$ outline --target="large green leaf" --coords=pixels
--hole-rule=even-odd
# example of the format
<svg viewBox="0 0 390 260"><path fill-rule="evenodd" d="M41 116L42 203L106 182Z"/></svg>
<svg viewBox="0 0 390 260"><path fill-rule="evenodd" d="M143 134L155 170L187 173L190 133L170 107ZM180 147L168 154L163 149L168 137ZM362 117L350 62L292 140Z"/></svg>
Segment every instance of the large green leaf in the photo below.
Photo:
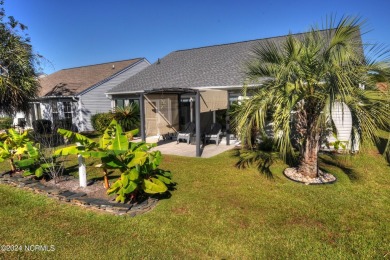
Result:
<svg viewBox="0 0 390 260"><path fill-rule="evenodd" d="M19 160L21 161L16 161L15 164L16 166L23 169L24 168L30 167L36 163L36 160L31 158L27 158L29 159Z"/></svg>
<svg viewBox="0 0 390 260"><path fill-rule="evenodd" d="M74 155L79 153L80 152L77 146L71 146L63 148L62 148L55 150L54 154L55 156L59 156Z"/></svg>
<svg viewBox="0 0 390 260"><path fill-rule="evenodd" d="M127 194L125 195L129 194L135 190L136 190L137 186L137 183L136 183L132 181L130 181L127 187L123 189L124 194Z"/></svg>
<svg viewBox="0 0 390 260"><path fill-rule="evenodd" d="M172 182L170 179L161 175L156 175L157 179L158 179L164 183L167 184L171 184Z"/></svg>
<svg viewBox="0 0 390 260"><path fill-rule="evenodd" d="M110 188L107 190L107 194L110 195L114 193L119 189L121 188L121 182L122 181L118 180L113 184L112 184Z"/></svg>
<svg viewBox="0 0 390 260"><path fill-rule="evenodd" d="M126 187L129 183L130 179L129 181L129 176L127 174L123 173L121 175L121 180L123 187Z"/></svg>
<svg viewBox="0 0 390 260"><path fill-rule="evenodd" d="M37 159L39 158L39 152L37 148L33 146L31 142L27 142L25 146L27 149L28 154L30 158Z"/></svg>
<svg viewBox="0 0 390 260"><path fill-rule="evenodd" d="M163 193L167 191L167 187L166 186L163 182L155 178L150 178L149 180L145 179L143 184L143 188L145 192L150 194Z"/></svg>
<svg viewBox="0 0 390 260"><path fill-rule="evenodd" d="M137 165L138 165L142 166L146 161L148 157L148 153L146 152L135 152L133 153L134 157L133 158L127 165L128 168L131 168Z"/></svg>
<svg viewBox="0 0 390 260"><path fill-rule="evenodd" d="M42 167L40 167L36 169L35 172L35 176L39 178L42 176L43 176L43 174L44 172Z"/></svg>
<svg viewBox="0 0 390 260"><path fill-rule="evenodd" d="M115 127L117 124L116 120L112 120L110 124L105 130L101 139L100 138L99 147L102 149L108 149L112 150L113 136L116 131Z"/></svg>
<svg viewBox="0 0 390 260"><path fill-rule="evenodd" d="M139 177L139 171L135 168L134 168L130 170L129 175L129 179L132 181L134 181L138 179Z"/></svg>
<svg viewBox="0 0 390 260"><path fill-rule="evenodd" d="M64 129L59 128L57 131L59 134L73 141L74 142L78 142L82 144L83 145L88 145L95 144L95 142L91 139L81 134L77 133Z"/></svg>
<svg viewBox="0 0 390 260"><path fill-rule="evenodd" d="M28 170L30 169L26 169L23 171L23 175L24 177L32 175L33 173Z"/></svg>
<svg viewBox="0 0 390 260"><path fill-rule="evenodd" d="M112 150L117 150L124 151L128 150L129 143L127 138L125 134L123 133L122 128L119 124L116 124L115 127L115 136L112 145Z"/></svg>
<svg viewBox="0 0 390 260"><path fill-rule="evenodd" d="M109 156L107 157L102 157L101 160L103 164L104 164L106 168L113 169L117 169L124 168L127 166L121 162L117 157L113 156Z"/></svg>

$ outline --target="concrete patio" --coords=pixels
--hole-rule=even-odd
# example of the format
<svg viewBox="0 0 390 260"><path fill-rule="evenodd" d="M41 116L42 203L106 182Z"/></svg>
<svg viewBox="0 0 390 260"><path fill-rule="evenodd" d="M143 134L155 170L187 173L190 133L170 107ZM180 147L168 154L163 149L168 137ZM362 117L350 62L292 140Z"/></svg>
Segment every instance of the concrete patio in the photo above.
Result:
<svg viewBox="0 0 390 260"><path fill-rule="evenodd" d="M181 142L177 143L176 140L159 140L155 137L148 137L145 142L152 143L157 143L157 147L152 149L161 151L162 154L166 154L182 156L189 157L196 157L196 145L190 144L184 143L186 142ZM226 139L224 136L218 146L214 143L207 143L205 146L201 145L201 158L209 158L229 150L236 148L237 140L230 140L230 145L226 145Z"/></svg>

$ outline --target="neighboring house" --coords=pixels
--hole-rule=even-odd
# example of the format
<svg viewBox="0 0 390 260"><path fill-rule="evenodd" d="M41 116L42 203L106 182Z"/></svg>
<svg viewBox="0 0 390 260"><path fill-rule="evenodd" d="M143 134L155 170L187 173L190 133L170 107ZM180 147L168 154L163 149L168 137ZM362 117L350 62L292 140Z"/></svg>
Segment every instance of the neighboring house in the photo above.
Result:
<svg viewBox="0 0 390 260"><path fill-rule="evenodd" d="M106 97L105 93L122 82L146 68L150 63L144 58L138 58L134 59L117 61L100 64L64 69L39 79L41 86L40 94L38 99L31 102L31 111L26 123L29 127L33 121L39 119L46 119L50 120L55 124L60 121L72 126L72 129L79 131L88 131L93 130L91 123L91 116L97 113L107 112L116 106ZM24 115L19 115L19 117L24 117Z"/></svg>
<svg viewBox="0 0 390 260"><path fill-rule="evenodd" d="M217 120L218 114L222 114L228 109L231 102L242 98L241 90L244 84L251 86L251 82L246 82L245 70L246 64L250 59L254 47L262 41L272 41L277 45L281 44L288 36L280 36L271 38L248 41L204 47L185 50L174 51L137 74L107 92L107 96L114 101L139 102L141 111L141 135L144 140L146 136L161 135L178 132L190 121L196 123L196 132L197 156L200 156L200 137L211 124ZM229 133L229 120L226 116L226 129ZM295 34L294 37L302 37L303 34Z"/></svg>

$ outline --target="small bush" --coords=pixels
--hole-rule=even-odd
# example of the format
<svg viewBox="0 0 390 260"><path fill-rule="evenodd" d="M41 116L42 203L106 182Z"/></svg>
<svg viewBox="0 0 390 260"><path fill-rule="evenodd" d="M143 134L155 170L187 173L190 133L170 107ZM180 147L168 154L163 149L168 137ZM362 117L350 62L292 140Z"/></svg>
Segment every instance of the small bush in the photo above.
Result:
<svg viewBox="0 0 390 260"><path fill-rule="evenodd" d="M137 104L132 103L128 106L122 107L116 107L113 113L113 118L120 124L124 131L129 131L135 129L139 129L140 127L140 112L139 108Z"/></svg>
<svg viewBox="0 0 390 260"><path fill-rule="evenodd" d="M96 131L103 132L109 125L113 118L113 114L109 112L110 113L98 113L92 116L91 119L91 123L93 127Z"/></svg>
<svg viewBox="0 0 390 260"><path fill-rule="evenodd" d="M52 122L49 120L44 119L41 119L33 121L32 125L35 133L40 134L50 134L52 130Z"/></svg>
<svg viewBox="0 0 390 260"><path fill-rule="evenodd" d="M13 123L13 119L9 117L2 117L4 118L0 118L0 130L8 129L11 128L11 127Z"/></svg>

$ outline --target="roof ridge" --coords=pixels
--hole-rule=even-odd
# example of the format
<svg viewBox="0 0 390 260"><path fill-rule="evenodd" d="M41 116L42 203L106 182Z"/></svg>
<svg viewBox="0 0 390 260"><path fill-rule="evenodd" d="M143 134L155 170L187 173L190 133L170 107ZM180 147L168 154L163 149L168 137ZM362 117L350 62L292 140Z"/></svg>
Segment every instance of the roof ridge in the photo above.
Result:
<svg viewBox="0 0 390 260"><path fill-rule="evenodd" d="M58 71L61 71L66 70L77 69L86 67L90 67L95 66L107 64L117 62L121 62L135 60L141 60L146 58L144 57L140 57L136 58L128 59L113 61L100 63L87 65L79 66L75 67L65 68Z"/></svg>
<svg viewBox="0 0 390 260"><path fill-rule="evenodd" d="M223 46L244 43L252 42L262 40L267 40L285 37L291 35L293 36L305 34L310 32L311 31L307 31L305 32L293 33L289 33L284 35L274 36L263 38L254 39L228 43L224 43L206 46L197 47L179 50L173 51L174 52L179 52L193 50L206 48ZM333 28L331 29L325 29L315 30L319 32L324 31L333 30Z"/></svg>

